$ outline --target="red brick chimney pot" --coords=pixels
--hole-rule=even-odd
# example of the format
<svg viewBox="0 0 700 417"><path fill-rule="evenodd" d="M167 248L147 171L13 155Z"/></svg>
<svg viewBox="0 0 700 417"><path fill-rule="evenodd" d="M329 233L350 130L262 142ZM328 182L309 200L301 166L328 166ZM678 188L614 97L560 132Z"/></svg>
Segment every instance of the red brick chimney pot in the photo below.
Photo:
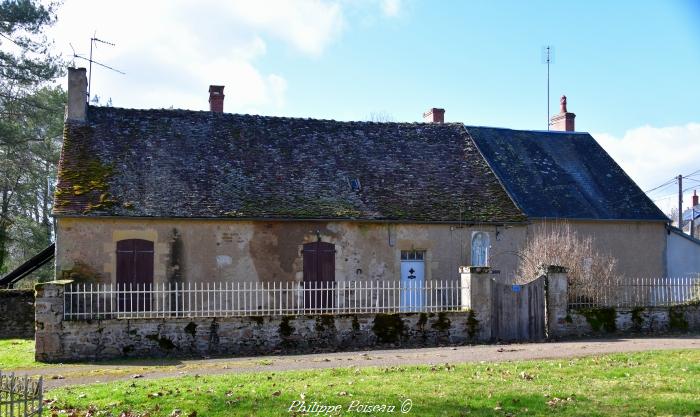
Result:
<svg viewBox="0 0 700 417"><path fill-rule="evenodd" d="M215 85L210 85L209 90L210 95L209 97L210 111L212 112L223 113L224 98L225 98L223 91L225 86Z"/></svg>
<svg viewBox="0 0 700 417"><path fill-rule="evenodd" d="M444 123L444 117L445 109L439 108L432 108L427 111L423 113L424 122L429 123Z"/></svg>

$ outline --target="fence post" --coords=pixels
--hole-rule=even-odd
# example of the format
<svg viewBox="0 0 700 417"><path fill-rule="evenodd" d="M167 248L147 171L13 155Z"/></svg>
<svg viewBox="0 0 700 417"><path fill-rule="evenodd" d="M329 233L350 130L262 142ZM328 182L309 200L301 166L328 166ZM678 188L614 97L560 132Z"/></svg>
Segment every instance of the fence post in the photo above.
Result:
<svg viewBox="0 0 700 417"><path fill-rule="evenodd" d="M559 337L565 334L564 327L568 313L568 282L567 271L565 267L553 265L545 266L543 273L546 275L546 334L547 338Z"/></svg>
<svg viewBox="0 0 700 417"><path fill-rule="evenodd" d="M481 340L490 340L492 333L492 281L489 267L462 266L459 269L461 280L461 310L466 311L471 310L477 331L474 338Z"/></svg>
<svg viewBox="0 0 700 417"><path fill-rule="evenodd" d="M63 280L37 284L35 287L35 349L36 347L35 358L38 361L49 361L61 359L63 356L63 347L60 340L60 336L62 329L62 323L64 319L64 296L65 286L74 282L70 280Z"/></svg>

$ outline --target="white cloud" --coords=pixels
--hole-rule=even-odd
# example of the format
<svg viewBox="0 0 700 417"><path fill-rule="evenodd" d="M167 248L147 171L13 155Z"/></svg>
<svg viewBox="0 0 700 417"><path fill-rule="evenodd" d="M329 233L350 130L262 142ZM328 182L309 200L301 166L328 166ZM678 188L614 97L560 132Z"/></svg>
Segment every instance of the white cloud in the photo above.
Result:
<svg viewBox="0 0 700 417"><path fill-rule="evenodd" d="M592 134L603 147L621 166L628 174L645 191L655 187L671 179L679 174L685 175L700 169L700 123L689 123L682 126L674 126L658 128L647 125L627 131L622 138L603 133ZM671 184L650 194L663 211L669 211L671 207L677 206L677 184ZM689 205L692 191L686 191L684 199L684 206ZM688 180L683 188L688 188L697 184L700 191L700 183ZM696 176L695 180L700 180L700 176Z"/></svg>
<svg viewBox="0 0 700 417"><path fill-rule="evenodd" d="M81 56L87 57L94 28L98 28L97 37L115 43L115 47L97 44L93 59L124 71L127 75L120 75L93 65L92 92L99 94L105 99L110 96L116 106L143 108L173 107L195 109L207 109L207 89L209 84L226 84L226 112L254 110L269 112L284 105L287 80L277 71L262 72L255 62L267 53L267 42L274 40L303 55L318 57L340 36L344 26L343 14L339 3L317 0L267 0L224 2L209 1L191 2L156 0L143 2L129 1L116 2L73 0L65 3L59 10L58 22L50 33L56 40L56 47L67 56L71 55L70 42ZM76 66L87 66L87 62L77 59Z"/></svg>
<svg viewBox="0 0 700 417"><path fill-rule="evenodd" d="M400 11L401 7L401 0L382 0L381 4L382 10L385 15L390 17L394 17L398 15Z"/></svg>
<svg viewBox="0 0 700 417"><path fill-rule="evenodd" d="M276 0L258 0L256 1L248 1L226 2L229 15L237 22L266 32L292 45L304 53L315 55L321 54L328 45L340 35L344 26L344 20L340 4L315 0L296 0L292 1ZM221 3L215 1L212 5Z"/></svg>

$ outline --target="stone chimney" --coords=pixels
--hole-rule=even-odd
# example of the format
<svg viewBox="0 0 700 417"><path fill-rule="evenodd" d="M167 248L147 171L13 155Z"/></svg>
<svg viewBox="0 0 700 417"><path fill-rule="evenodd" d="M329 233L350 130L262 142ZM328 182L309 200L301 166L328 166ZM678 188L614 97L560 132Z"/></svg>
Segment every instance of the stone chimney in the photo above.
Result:
<svg viewBox="0 0 700 417"><path fill-rule="evenodd" d="M432 108L427 111L423 113L423 118L425 123L444 123L444 116L445 110L440 108Z"/></svg>
<svg viewBox="0 0 700 417"><path fill-rule="evenodd" d="M73 122L86 122L87 106L87 85L86 68L68 68L68 81L67 102L65 114L65 120Z"/></svg>
<svg viewBox="0 0 700 417"><path fill-rule="evenodd" d="M694 193L692 197L692 207L694 207L698 205L699 203L699 197L696 190L694 190Z"/></svg>
<svg viewBox="0 0 700 417"><path fill-rule="evenodd" d="M224 95L223 91L225 86L214 85L210 85L209 90L210 95L209 97L210 111L213 112L222 113L224 104Z"/></svg>
<svg viewBox="0 0 700 417"><path fill-rule="evenodd" d="M560 100L560 113L551 117L550 124L551 130L562 131L575 131L575 125L574 120L576 115L567 111L567 99L565 95L563 95Z"/></svg>

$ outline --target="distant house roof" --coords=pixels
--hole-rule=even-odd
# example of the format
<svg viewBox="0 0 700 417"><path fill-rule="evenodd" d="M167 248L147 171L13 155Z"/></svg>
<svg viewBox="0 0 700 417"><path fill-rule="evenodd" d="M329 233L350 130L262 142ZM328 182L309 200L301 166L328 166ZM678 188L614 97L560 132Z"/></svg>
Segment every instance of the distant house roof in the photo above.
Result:
<svg viewBox="0 0 700 417"><path fill-rule="evenodd" d="M442 222L521 222L527 218L509 197L461 124L374 123L268 117L178 110L136 110L89 106L87 124L66 123L54 210L55 215L88 216L306 219L353 219Z"/></svg>
<svg viewBox="0 0 700 417"><path fill-rule="evenodd" d="M537 218L645 220L669 221L659 209L589 134L570 132L524 131L496 128L474 127L466 126L467 130L511 196L528 217Z"/></svg>
<svg viewBox="0 0 700 417"><path fill-rule="evenodd" d="M700 205L696 205L696 206L690 208L683 211L682 218L684 222L688 222L693 219L697 219L700 218Z"/></svg>

